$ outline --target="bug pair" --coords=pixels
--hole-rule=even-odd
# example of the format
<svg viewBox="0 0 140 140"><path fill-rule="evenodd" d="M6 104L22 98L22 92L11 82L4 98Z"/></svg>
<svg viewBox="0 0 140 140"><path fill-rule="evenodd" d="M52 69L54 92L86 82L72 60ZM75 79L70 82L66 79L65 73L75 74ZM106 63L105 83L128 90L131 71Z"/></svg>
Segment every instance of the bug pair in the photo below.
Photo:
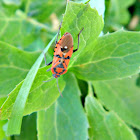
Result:
<svg viewBox="0 0 140 140"><path fill-rule="evenodd" d="M73 38L71 34L67 32L60 38L58 42L57 42L59 34L61 28L62 22L61 22L57 36L55 44L54 54L53 61L51 61L51 62L47 64L46 61L46 57L44 53L44 58L46 66L50 65L51 63L52 65L52 67L46 71L50 71L51 69L54 78L56 78L57 83L58 89L62 97L62 94L59 88L58 81L58 79L57 78L66 73L67 72L67 68L71 57L74 52L78 51L79 47L79 45L80 35L84 28L82 28L78 35L78 44L77 49L73 50ZM50 80L48 81L43 81L45 82L49 82Z"/></svg>

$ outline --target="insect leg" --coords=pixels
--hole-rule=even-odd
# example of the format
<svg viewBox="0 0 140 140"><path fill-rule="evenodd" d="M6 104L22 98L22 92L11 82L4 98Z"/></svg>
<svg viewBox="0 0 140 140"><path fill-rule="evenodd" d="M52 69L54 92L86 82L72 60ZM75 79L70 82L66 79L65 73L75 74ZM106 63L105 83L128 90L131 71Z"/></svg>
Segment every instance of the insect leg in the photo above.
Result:
<svg viewBox="0 0 140 140"><path fill-rule="evenodd" d="M47 66L53 63L52 62L52 61L48 63L46 61L46 56L44 52L44 57L46 67Z"/></svg>
<svg viewBox="0 0 140 140"><path fill-rule="evenodd" d="M78 45L77 49L73 50L73 53L77 51L79 49L79 45L80 35L84 28L81 28L83 29L79 32L78 37Z"/></svg>
<svg viewBox="0 0 140 140"><path fill-rule="evenodd" d="M57 42L60 30L61 29L62 21L61 22L59 26L59 28L56 39L55 44L57 44Z"/></svg>
<svg viewBox="0 0 140 140"><path fill-rule="evenodd" d="M48 72L52 69L50 68L46 70L48 71L46 72Z"/></svg>

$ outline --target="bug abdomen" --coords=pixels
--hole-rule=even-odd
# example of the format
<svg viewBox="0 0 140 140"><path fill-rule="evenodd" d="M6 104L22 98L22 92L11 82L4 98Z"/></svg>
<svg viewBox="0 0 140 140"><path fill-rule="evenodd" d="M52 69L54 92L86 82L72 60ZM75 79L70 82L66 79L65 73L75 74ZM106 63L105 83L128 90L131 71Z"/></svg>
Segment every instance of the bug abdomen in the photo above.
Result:
<svg viewBox="0 0 140 140"><path fill-rule="evenodd" d="M52 67L51 70L53 74L60 75L65 74L67 71L67 69L59 67Z"/></svg>

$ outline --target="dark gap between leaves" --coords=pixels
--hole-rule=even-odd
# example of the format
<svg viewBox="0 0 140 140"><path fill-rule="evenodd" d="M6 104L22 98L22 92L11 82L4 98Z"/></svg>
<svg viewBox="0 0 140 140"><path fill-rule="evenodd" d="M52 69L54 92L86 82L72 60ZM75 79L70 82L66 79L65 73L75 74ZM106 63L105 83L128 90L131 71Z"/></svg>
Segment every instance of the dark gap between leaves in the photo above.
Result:
<svg viewBox="0 0 140 140"><path fill-rule="evenodd" d="M140 74L139 72L138 78L136 80L136 86L140 88Z"/></svg>
<svg viewBox="0 0 140 140"><path fill-rule="evenodd" d="M84 108L85 100L86 95L87 97L88 91L88 86L87 82L79 79L77 79L78 83L81 93L81 101Z"/></svg>
<svg viewBox="0 0 140 140"><path fill-rule="evenodd" d="M97 100L98 98L93 85L92 84L93 95ZM102 107L103 107L105 111L109 112L109 111L103 104Z"/></svg>
<svg viewBox="0 0 140 140"><path fill-rule="evenodd" d="M133 6L132 4L128 9L131 14L131 17L134 13L135 9L135 2Z"/></svg>
<svg viewBox="0 0 140 140"><path fill-rule="evenodd" d="M134 130L133 131L135 134L138 140L140 140L140 130L134 127L130 127Z"/></svg>
<svg viewBox="0 0 140 140"><path fill-rule="evenodd" d="M37 127L36 129L37 126L36 121L37 117L37 113L35 112L31 114L23 117L21 129L21 131L20 135L15 135L11 136L11 140L17 140L24 139L37 140Z"/></svg>
<svg viewBox="0 0 140 140"><path fill-rule="evenodd" d="M14 137L14 135L10 137L12 139L10 140L15 140Z"/></svg>
<svg viewBox="0 0 140 140"><path fill-rule="evenodd" d="M93 85L92 86L93 95L97 100L98 98Z"/></svg>
<svg viewBox="0 0 140 140"><path fill-rule="evenodd" d="M102 107L103 107L105 111L109 112L109 111L103 104Z"/></svg>

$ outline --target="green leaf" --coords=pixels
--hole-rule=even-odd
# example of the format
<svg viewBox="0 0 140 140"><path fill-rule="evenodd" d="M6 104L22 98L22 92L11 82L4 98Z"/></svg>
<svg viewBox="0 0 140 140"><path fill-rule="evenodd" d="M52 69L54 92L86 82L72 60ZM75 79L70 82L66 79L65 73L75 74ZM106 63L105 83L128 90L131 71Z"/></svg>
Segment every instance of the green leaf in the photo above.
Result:
<svg viewBox="0 0 140 140"><path fill-rule="evenodd" d="M3 103L4 103L7 98L8 97L0 97L0 107L1 107Z"/></svg>
<svg viewBox="0 0 140 140"><path fill-rule="evenodd" d="M105 25L104 30L105 32L117 30L123 27L123 25L129 24L128 23L130 19L130 15L128 11L128 8L137 0L127 0L127 3L126 0L111 0L107 2L105 3L107 3L106 6L105 21L106 24Z"/></svg>
<svg viewBox="0 0 140 140"><path fill-rule="evenodd" d="M66 86L64 89L63 93L63 97L59 97L59 98L50 108L45 111L39 111L38 114L37 124L38 130L38 139L41 140L47 140L45 139L52 140L50 139L54 140L56 139L59 140L72 140L70 139L77 140L84 140L88 139L88 124L87 119L83 110L80 99L80 92L75 76L72 74L68 74L64 76L65 81L67 81Z"/></svg>
<svg viewBox="0 0 140 140"><path fill-rule="evenodd" d="M54 80L51 81L46 83L42 82L48 80L52 78L52 73L50 72L46 72L46 69L49 69L45 67L40 69L39 69L36 76L33 84L29 94L24 113L24 115L32 113L32 112L47 108L57 99L60 94L58 91L57 85L55 80ZM22 82L10 93L8 98L4 104L1 109L0 119L6 119L10 116L12 107L13 107L13 103L15 102L17 96L23 82ZM62 78L60 76L59 81L59 83L63 83L59 85L61 90L61 92L65 85ZM31 107L32 105L32 109Z"/></svg>
<svg viewBox="0 0 140 140"><path fill-rule="evenodd" d="M58 17L62 16L62 15L65 11L66 0L54 0L56 1L48 0L40 0L42 1L34 0L30 0L29 4L27 5L28 7L26 9L26 13L29 13L27 14L33 16L31 17L37 19L39 22L44 23L44 22L47 23L45 22L49 23L51 14L55 14ZM25 0L25 5L27 2L27 0Z"/></svg>
<svg viewBox="0 0 140 140"><path fill-rule="evenodd" d="M21 80L23 80L30 69L32 65L33 65L39 54L40 53L30 53L22 51L6 43L0 41L0 97L5 97Z"/></svg>
<svg viewBox="0 0 140 140"><path fill-rule="evenodd" d="M98 97L105 107L116 112L123 120L131 125L140 129L140 108L139 110L140 102L139 103L140 95L140 87L137 86L136 83L137 76L135 76L131 78L127 78L120 80L105 81L93 82L94 88Z"/></svg>
<svg viewBox="0 0 140 140"><path fill-rule="evenodd" d="M52 74L50 70L50 72L47 72L45 71L51 67L44 67L40 69L39 69L37 73L34 81L30 91L29 94L24 111L24 115L31 114L31 113L42 109L46 109L51 106L58 97L60 94L57 87L56 81L55 79L46 83L42 81L44 81L48 80L52 78ZM17 96L23 82L22 82L17 85L17 86L9 95L9 96L6 101L3 105L0 110L0 119L4 120L9 118L10 117L14 102L15 102ZM62 91L65 85L64 81L63 80L63 76L62 76L58 79L59 81L59 86L61 91Z"/></svg>
<svg viewBox="0 0 140 140"><path fill-rule="evenodd" d="M59 18L63 16L61 15L64 13L66 2L66 0L56 0L52 2L52 0L40 0L42 1L34 0L1 0L0 3L0 40L6 42L19 48L21 48L28 51L33 51L40 50L44 48L44 45L47 45L56 32L59 24ZM52 24L54 20L58 22L56 23L52 26ZM55 18L51 18L52 15Z"/></svg>
<svg viewBox="0 0 140 140"><path fill-rule="evenodd" d="M85 49L80 55L76 62L72 65L74 66L69 69L72 71L76 74L78 78L86 80L105 80L122 78L124 77L131 76L140 72L140 38L140 32L139 32L117 31L119 32L112 33L98 38L97 41L93 42L88 46Z"/></svg>
<svg viewBox="0 0 140 140"><path fill-rule="evenodd" d="M78 34L83 27L84 27L84 29L81 34L80 37L80 41L79 50L75 53L73 54L70 62L69 67L73 65L72 64L76 61L80 59L78 57L82 54L80 53L85 53L85 47L86 49L89 45L91 43L95 40L96 40L103 28L103 20L101 15L100 17L96 9L92 9L89 4L82 4L71 2L69 2L66 8L65 17L64 15L61 31L61 35L62 35L66 32L68 32L72 34L74 43L74 49L78 48L77 47L78 41Z"/></svg>
<svg viewBox="0 0 140 140"><path fill-rule="evenodd" d="M7 133L9 135L15 134L19 134L20 132L21 125L22 121L22 118L26 102L27 98L29 94L29 92L33 83L38 70L44 57L44 54L43 53L46 53L48 50L50 46L53 42L55 39L55 37L54 37L39 57L38 58L28 73L20 89L17 97L12 109L12 112L10 118L8 122L8 126ZM15 126L14 128L12 127ZM19 105L20 103L20 107Z"/></svg>
<svg viewBox="0 0 140 140"><path fill-rule="evenodd" d="M34 113L31 115L25 116L23 119L21 130L21 134L18 136L14 136L14 139L17 140L37 140L36 124L36 113Z"/></svg>
<svg viewBox="0 0 140 140"><path fill-rule="evenodd" d="M136 140L136 138L132 131L117 115L113 112L106 112L101 105L96 99L91 96L87 96L89 97L86 97L86 102L85 106L89 123L90 126L89 131L90 140L94 140L92 139L99 140Z"/></svg>

